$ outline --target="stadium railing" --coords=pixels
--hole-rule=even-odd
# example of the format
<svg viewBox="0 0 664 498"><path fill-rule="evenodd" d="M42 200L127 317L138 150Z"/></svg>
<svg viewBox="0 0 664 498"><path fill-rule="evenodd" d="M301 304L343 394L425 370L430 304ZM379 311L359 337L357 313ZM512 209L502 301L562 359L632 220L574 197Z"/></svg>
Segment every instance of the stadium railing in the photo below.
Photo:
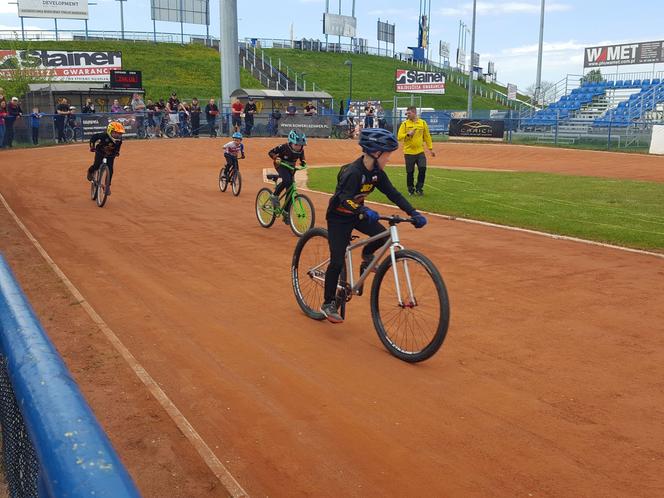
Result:
<svg viewBox="0 0 664 498"><path fill-rule="evenodd" d="M2 426L2 451L7 483L11 497L76 497L89 496L115 498L140 497L139 492L89 407L54 346L48 338L4 258L0 255L0 422Z"/></svg>

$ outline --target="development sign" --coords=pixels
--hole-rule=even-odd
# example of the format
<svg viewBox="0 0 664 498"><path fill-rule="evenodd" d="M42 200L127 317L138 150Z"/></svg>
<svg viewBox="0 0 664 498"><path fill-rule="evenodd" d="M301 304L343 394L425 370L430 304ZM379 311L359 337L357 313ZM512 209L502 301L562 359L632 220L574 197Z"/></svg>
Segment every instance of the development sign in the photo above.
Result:
<svg viewBox="0 0 664 498"><path fill-rule="evenodd" d="M53 18L62 19L88 19L88 0L18 0L18 16L23 17Z"/></svg>
<svg viewBox="0 0 664 498"><path fill-rule="evenodd" d="M664 41L653 41L636 43L585 48L584 68L624 65L645 64L664 63Z"/></svg>
<svg viewBox="0 0 664 498"><path fill-rule="evenodd" d="M323 33L327 35L341 36L355 38L356 36L356 32L357 18L350 16L339 15L328 13L324 13L323 26Z"/></svg>
<svg viewBox="0 0 664 498"><path fill-rule="evenodd" d="M485 120L463 119L451 119L449 126L449 137L455 137L489 139L503 139L505 126L504 120Z"/></svg>
<svg viewBox="0 0 664 498"><path fill-rule="evenodd" d="M60 81L109 81L110 71L122 69L122 56L120 51L100 52L79 52L32 50L6 50L0 49L0 76L9 79L18 71L37 78Z"/></svg>
<svg viewBox="0 0 664 498"><path fill-rule="evenodd" d="M395 77L395 91L398 93L414 93L437 94L445 94L445 77L444 73L397 69Z"/></svg>

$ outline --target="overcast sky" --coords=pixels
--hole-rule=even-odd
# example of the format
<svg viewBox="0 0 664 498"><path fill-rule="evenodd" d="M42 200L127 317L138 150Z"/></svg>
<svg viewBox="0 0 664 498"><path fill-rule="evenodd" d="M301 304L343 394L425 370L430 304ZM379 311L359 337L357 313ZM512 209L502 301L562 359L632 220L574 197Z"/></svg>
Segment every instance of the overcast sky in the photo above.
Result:
<svg viewBox="0 0 664 498"><path fill-rule="evenodd" d="M609 43L659 40L664 39L664 0L547 0L543 79L557 82L568 74L582 74L584 47ZM488 60L495 61L499 81L517 83L521 89L534 82L536 71L540 0L478 2L476 51L481 54L481 65L485 67ZM252 37L289 39L291 22L294 27L295 38L325 38L322 34L322 14L325 9L325 0L238 0L239 38ZM376 22L378 18L396 23L396 51L405 51L406 47L417 44L419 0L357 0L358 36L369 40L369 46L376 46ZM457 47L459 19L470 25L472 18L471 2L464 1L432 0L431 15L431 45L437 49L439 40L450 42L453 53ZM120 30L120 7L116 0L94 0L97 5L90 5L89 30ZM152 31L149 0L127 0L124 4L126 30ZM0 29L20 29L16 6L7 0L0 0ZM219 0L211 0L211 35L219 36ZM53 20L25 18L26 28L53 29ZM58 22L60 29L83 29L84 21L62 20ZM157 22L157 31L179 33L180 24ZM185 25L185 33L205 33L205 26ZM352 0L342 0L342 12L350 15ZM621 71L648 71L653 68L626 66ZM330 10L338 13L338 0L330 0Z"/></svg>

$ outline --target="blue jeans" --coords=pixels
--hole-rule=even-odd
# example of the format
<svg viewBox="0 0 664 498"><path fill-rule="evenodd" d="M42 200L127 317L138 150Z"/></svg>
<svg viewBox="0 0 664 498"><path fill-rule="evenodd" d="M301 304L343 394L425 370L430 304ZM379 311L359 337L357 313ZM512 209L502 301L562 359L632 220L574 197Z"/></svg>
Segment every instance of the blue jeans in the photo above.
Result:
<svg viewBox="0 0 664 498"><path fill-rule="evenodd" d="M0 148L4 148L4 142L5 130L5 126L6 125L2 124L0 126Z"/></svg>

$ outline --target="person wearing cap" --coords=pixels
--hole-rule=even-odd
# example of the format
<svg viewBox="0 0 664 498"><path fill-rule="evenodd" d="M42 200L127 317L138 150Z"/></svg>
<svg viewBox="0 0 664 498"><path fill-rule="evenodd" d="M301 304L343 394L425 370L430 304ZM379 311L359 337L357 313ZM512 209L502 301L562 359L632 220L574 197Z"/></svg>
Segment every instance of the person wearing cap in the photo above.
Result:
<svg viewBox="0 0 664 498"><path fill-rule="evenodd" d="M5 118L5 130L4 147L13 147L14 129L15 120L22 116L22 110L19 103L19 99L17 97L13 97L7 106L7 115Z"/></svg>
<svg viewBox="0 0 664 498"><path fill-rule="evenodd" d="M245 116L245 136L251 136L251 132L254 125L254 116L257 111L257 107L252 97L249 97L248 102L244 108Z"/></svg>

